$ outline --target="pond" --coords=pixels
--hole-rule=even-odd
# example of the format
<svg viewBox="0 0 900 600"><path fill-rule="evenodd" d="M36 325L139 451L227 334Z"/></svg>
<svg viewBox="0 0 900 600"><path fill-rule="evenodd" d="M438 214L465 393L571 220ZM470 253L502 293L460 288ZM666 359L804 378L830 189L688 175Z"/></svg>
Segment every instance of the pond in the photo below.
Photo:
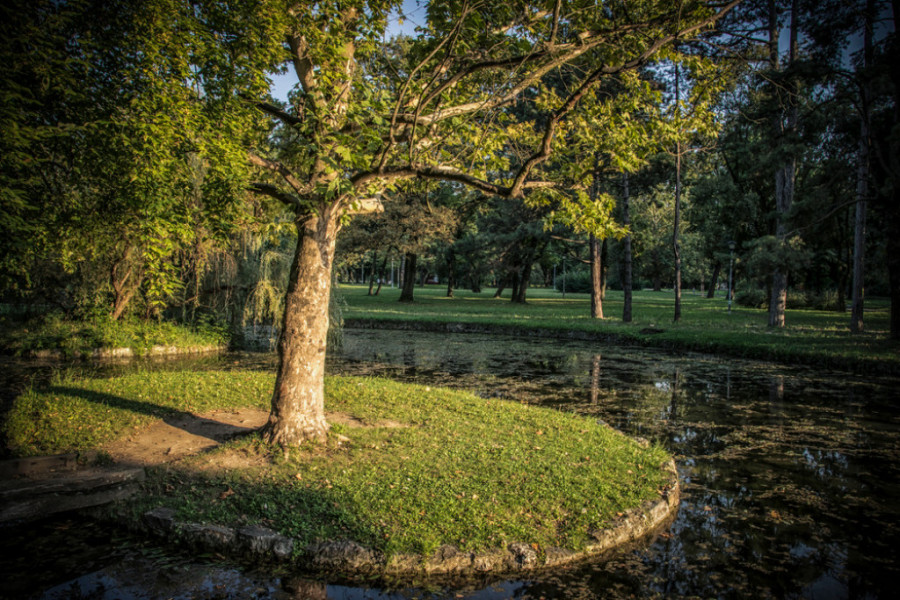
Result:
<svg viewBox="0 0 900 600"><path fill-rule="evenodd" d="M676 522L655 540L602 559L517 580L486 580L405 588L352 586L342 582L314 582L290 575L240 570L220 562L182 556L175 551L73 519L60 519L41 524L38 530L5 531L3 578L16 581L17 589L50 598L76 597L341 598L576 598L649 596L871 598L895 597L900 574L900 418L896 408L898 379L889 377L871 378L695 354L673 355L659 351L574 341L347 329L341 353L328 360L330 373L373 375L471 390L481 396L542 404L598 418L627 433L661 443L675 455L684 490ZM266 353L154 363L159 368L272 368L275 357ZM22 573L37 565L46 575L34 582Z"/></svg>

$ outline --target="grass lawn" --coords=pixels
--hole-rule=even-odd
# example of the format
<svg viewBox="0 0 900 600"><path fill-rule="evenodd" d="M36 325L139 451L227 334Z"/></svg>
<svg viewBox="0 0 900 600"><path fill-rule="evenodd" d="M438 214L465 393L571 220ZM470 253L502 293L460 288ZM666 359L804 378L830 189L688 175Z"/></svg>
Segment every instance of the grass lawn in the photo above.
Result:
<svg viewBox="0 0 900 600"><path fill-rule="evenodd" d="M135 516L152 507L169 506L178 510L178 519L230 525L259 523L299 540L299 547L319 540L351 539L391 556L397 553L431 554L442 544L453 544L466 551L494 550L516 541L548 547L580 548L589 540L588 533L647 500L658 498L667 478L659 467L671 459L660 447L644 447L590 418L508 401L485 400L464 392L405 384L374 378L333 377L326 380L326 409L349 415L364 426L335 426L326 445L306 445L285 455L268 447L253 435L230 442L214 451L150 471L143 494L130 506ZM243 406L264 407L274 382L272 374L244 371L199 372L142 372L109 379L61 378L45 390L26 393L15 402L6 433L22 454L93 448L131 432L132 428L180 412Z"/></svg>
<svg viewBox="0 0 900 600"><path fill-rule="evenodd" d="M849 331L849 314L815 310L787 310L785 330L768 329L766 310L733 306L729 315L724 297L710 299L689 291L683 293L681 322L673 323L674 296L671 291L639 291L634 293L632 324L621 321L623 295L621 291L609 291L604 306L605 320L590 319L590 297L586 294L566 294L565 298L555 290L529 288L527 305L513 304L507 299L493 299L493 288L478 294L456 289L453 298L446 298L446 286L416 287L414 303L398 303L399 289L383 288L378 297L367 296L367 285L340 285L340 292L346 303L344 318L431 323L468 323L506 328L534 328L565 331L580 331L617 336L624 340L651 345L712 352L742 357L884 372L900 372L900 344L888 339L889 301L879 298L867 300L866 332L852 336ZM663 330L659 332L641 332L648 329Z"/></svg>

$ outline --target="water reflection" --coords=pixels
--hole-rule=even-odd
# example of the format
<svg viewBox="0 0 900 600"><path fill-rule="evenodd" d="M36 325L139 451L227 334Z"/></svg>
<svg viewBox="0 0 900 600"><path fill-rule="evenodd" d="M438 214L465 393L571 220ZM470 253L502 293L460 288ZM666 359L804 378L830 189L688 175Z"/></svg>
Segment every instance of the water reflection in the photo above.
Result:
<svg viewBox="0 0 900 600"><path fill-rule="evenodd" d="M873 598L892 597L900 569L900 502L900 421L895 406L897 379L866 380L853 376L696 355L674 356L657 351L580 342L380 331L345 331L343 352L329 360L329 372L372 375L472 390L480 396L538 403L598 418L627 433L666 446L676 457L684 491L678 517L669 530L649 545L590 563L514 581L488 581L398 589L357 587L336 582L303 583L304 579L254 575L255 597L390 598L578 598L648 596ZM273 356L256 354L190 363L190 368L274 368ZM155 368L183 368L168 361ZM245 589L223 574L234 590ZM224 590L220 597L242 597Z"/></svg>
<svg viewBox="0 0 900 600"><path fill-rule="evenodd" d="M481 394L535 402L599 417L623 431L663 444L676 455L685 491L678 518L668 533L649 548L565 574L539 578L524 590L523 597L605 594L646 596L655 594L724 597L893 597L898 564L900 509L900 421L894 409L896 379L875 380L696 355L676 357L659 352L570 342L511 339L492 342L471 335L462 340L426 335L387 336L379 332L356 332L332 369L343 372L363 372L472 389ZM480 366L465 368L457 356Z"/></svg>

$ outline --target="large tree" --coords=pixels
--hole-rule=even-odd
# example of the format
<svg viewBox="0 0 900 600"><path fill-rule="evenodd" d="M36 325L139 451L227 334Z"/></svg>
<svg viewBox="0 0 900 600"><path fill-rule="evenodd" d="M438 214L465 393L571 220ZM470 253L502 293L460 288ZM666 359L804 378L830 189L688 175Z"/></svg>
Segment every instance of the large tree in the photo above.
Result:
<svg viewBox="0 0 900 600"><path fill-rule="evenodd" d="M473 2L430 2L427 21L419 37L400 52L382 53L378 43L393 3L373 1L325 2L287 6L282 36L300 85L286 110L259 101L256 106L302 134L302 140L287 156L273 157L251 152L250 161L273 176L254 185L254 189L282 200L295 211L299 237L286 300L278 351L280 359L270 418L264 430L267 441L290 445L325 436L327 429L324 413L323 383L328 300L336 235L346 215L371 208L362 200L402 179L416 178L452 180L500 197L519 198L551 186L542 179L541 166L551 155L557 133L584 95L606 78L642 67L676 40L691 37L707 29L734 4L650 1L598 7L592 2L485 3ZM567 94L542 96L541 78L570 62L581 67ZM527 132L540 132L530 152L521 159L496 152L508 138ZM508 123L501 109L517 102L535 101L537 108L533 121Z"/></svg>

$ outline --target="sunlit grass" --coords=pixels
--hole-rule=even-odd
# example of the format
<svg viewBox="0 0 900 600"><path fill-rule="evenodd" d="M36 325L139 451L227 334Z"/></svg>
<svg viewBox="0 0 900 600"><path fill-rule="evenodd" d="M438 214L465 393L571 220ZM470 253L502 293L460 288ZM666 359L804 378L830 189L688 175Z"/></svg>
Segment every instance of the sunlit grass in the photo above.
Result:
<svg viewBox="0 0 900 600"><path fill-rule="evenodd" d="M328 378L326 408L351 415L369 425L363 428L339 427L336 432L347 438L340 445L333 435L326 447L307 446L285 458L262 445L256 437L247 438L152 477L142 507L165 505L178 509L182 519L218 523L261 523L305 543L334 539L352 539L390 555L401 553L431 554L444 543L470 551L497 549L517 540L536 545L543 550L552 547L579 549L589 541L589 531L604 526L619 514L657 496L666 478L659 468L669 457L658 447L645 448L592 419L508 401L486 400L467 393L371 378ZM264 465L217 470L215 465L243 460Z"/></svg>

